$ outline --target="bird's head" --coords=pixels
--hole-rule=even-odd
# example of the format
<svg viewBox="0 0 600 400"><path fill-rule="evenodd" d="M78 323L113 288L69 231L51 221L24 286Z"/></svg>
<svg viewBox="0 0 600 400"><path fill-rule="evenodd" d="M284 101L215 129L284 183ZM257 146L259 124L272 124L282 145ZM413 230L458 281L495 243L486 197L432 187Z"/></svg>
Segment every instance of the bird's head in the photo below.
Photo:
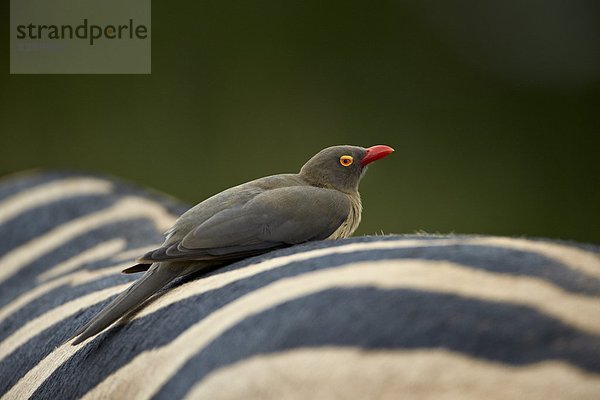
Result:
<svg viewBox="0 0 600 400"><path fill-rule="evenodd" d="M335 146L323 149L309 160L301 169L300 174L310 183L315 185L337 189L344 192L350 192L358 190L360 180L370 163L386 156L394 151L391 147L383 145L378 145L367 148L347 145Z"/></svg>

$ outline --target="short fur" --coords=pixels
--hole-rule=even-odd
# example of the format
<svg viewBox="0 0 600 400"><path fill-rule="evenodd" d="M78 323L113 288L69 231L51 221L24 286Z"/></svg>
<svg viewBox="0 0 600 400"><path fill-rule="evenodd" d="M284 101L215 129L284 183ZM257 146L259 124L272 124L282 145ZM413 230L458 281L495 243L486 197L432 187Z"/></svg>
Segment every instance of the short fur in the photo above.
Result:
<svg viewBox="0 0 600 400"><path fill-rule="evenodd" d="M600 246L554 240L454 235L446 236L414 235L364 237L309 242L232 263L209 275L199 274L171 283L177 286L139 314L80 346L61 343L108 302L114 287L132 283L132 276L118 274L114 266L135 256L131 251L159 243L169 223L156 224L156 216L168 212L171 225L187 207L115 180L76 174L42 172L0 181L0 209L5 213L13 198L37 192L41 199L48 199L45 188L64 197L6 214L0 224L2 267L10 266L19 250L22 264L18 272L0 282L0 397L8 399L135 398L172 399L271 398L438 398L463 400L489 398L598 399L600 383ZM90 224L89 218L131 198L152 203L152 214L136 216L138 202L127 202L127 212L110 218L100 227ZM106 241L124 240L125 246L105 251L47 279L47 272ZM110 191L73 194L63 190L66 182L110 184ZM85 229L65 242L56 241L58 227L70 225L83 217ZM34 257L41 242L52 245Z"/></svg>

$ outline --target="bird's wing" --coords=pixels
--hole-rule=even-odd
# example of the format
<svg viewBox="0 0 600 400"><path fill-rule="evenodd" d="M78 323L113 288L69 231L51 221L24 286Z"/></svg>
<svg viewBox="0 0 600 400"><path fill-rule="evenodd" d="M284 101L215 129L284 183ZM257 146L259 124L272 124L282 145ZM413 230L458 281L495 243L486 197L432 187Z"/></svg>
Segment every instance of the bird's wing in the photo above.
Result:
<svg viewBox="0 0 600 400"><path fill-rule="evenodd" d="M222 210L193 229L179 241L148 253L139 260L145 262L232 259L258 254L273 249L313 240L326 239L347 220L351 205L349 196L335 190L306 186L294 186L265 191L243 205Z"/></svg>

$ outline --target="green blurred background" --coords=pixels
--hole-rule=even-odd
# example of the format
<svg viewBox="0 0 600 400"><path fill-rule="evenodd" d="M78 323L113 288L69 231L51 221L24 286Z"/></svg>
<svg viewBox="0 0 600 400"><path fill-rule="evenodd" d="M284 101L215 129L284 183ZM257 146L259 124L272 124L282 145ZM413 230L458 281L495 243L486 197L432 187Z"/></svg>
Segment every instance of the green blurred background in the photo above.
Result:
<svg viewBox="0 0 600 400"><path fill-rule="evenodd" d="M430 232L542 236L600 243L600 194L597 137L600 133L600 4L596 1L390 1L368 2L336 1L217 1L152 2L152 75L117 75L8 75L9 35L5 35L3 56L5 68L0 91L0 176L31 168L82 169L112 174L164 192L191 204L232 185L269 174L297 171L305 160L324 147L337 144L390 144L397 152L372 167L360 186L365 208L359 234Z"/></svg>

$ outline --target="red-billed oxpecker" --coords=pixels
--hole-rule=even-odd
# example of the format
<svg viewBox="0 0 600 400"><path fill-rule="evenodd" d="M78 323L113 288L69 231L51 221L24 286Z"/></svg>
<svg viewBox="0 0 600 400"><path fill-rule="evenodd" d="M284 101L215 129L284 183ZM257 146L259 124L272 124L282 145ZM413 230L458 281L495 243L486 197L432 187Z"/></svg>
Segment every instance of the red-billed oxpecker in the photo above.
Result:
<svg viewBox="0 0 600 400"><path fill-rule="evenodd" d="M172 228L167 231L163 245L139 258L139 264L122 271L128 273L147 271L142 277L117 297L77 332L73 346L102 331L125 314L134 309L175 278L280 248L310 241L345 238L352 235L360 223L362 207L358 189L359 183L369 164L392 153L393 149L389 146L379 145L367 148L346 145L326 148L310 159L297 174L282 174L265 177L228 189L205 200L181 215Z"/></svg>

